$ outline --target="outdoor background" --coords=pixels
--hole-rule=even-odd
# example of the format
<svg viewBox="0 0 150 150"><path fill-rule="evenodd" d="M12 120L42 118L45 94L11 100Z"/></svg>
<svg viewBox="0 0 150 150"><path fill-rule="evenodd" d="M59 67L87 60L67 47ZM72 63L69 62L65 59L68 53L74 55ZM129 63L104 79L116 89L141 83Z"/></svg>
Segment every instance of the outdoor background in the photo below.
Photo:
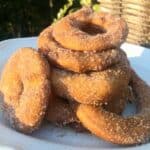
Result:
<svg viewBox="0 0 150 150"><path fill-rule="evenodd" d="M0 0L0 41L5 39L17 37L36 36L39 34L42 29L61 18L62 17L70 12L74 11L80 8L84 5L91 5L96 11L99 7L99 3L95 0L41 0Z"/></svg>
<svg viewBox="0 0 150 150"><path fill-rule="evenodd" d="M127 22L129 28L129 32L128 37L126 41L130 43L138 44L143 46L150 47L150 19L149 21L150 15L150 1L148 0L143 1L143 0L134 1L130 0L107 0L109 1L103 0L0 0L0 41L11 38L21 37L38 36L41 31L46 27L55 22L61 18L69 13L81 8L83 6L90 6L96 11L102 10L103 8L109 12L113 14L118 15L124 18Z"/></svg>

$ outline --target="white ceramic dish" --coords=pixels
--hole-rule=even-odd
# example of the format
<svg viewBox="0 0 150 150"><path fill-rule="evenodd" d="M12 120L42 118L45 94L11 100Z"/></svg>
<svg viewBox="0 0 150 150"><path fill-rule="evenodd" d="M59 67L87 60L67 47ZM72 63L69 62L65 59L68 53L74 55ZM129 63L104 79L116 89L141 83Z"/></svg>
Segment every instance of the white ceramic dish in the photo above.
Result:
<svg viewBox="0 0 150 150"><path fill-rule="evenodd" d="M2 116L2 113L0 111L0 150L35 150L41 150L39 149L48 150L84 150L95 150L126 149L130 149L143 150L150 149L150 144L144 144L139 146L127 147L120 147L116 145L110 144L95 137L95 136L85 133L78 133L70 129L66 128L57 128L49 124L44 124L41 129L37 131L31 135L25 135L17 132L11 128L9 126L4 120ZM150 84L150 50L143 47L138 46L130 44L123 44L122 47L126 52L133 67L142 78ZM24 38L7 40L0 42L0 73L2 69L7 60L10 56L17 48L24 47L35 47L36 49L36 37L32 37L34 38ZM132 112L135 108L129 105L126 111L127 112Z"/></svg>

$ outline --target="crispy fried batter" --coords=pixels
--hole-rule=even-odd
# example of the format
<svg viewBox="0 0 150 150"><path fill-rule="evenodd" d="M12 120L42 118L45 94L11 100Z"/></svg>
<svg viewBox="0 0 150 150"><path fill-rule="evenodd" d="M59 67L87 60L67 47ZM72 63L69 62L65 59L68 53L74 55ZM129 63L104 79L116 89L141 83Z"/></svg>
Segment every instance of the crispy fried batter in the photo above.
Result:
<svg viewBox="0 0 150 150"><path fill-rule="evenodd" d="M150 137L150 101L149 99L150 95L150 86L147 85L143 80L139 78L133 70L132 73L132 80L131 85L136 96L137 101L138 105L138 114L137 114L133 116L126 117L120 116L118 115L105 110L103 108L97 107L98 108L88 105L80 104L77 109L77 113L76 111L77 116L84 126L97 136L106 140L107 141L118 144L126 145L130 145L144 143L148 141L149 141Z"/></svg>
<svg viewBox="0 0 150 150"><path fill-rule="evenodd" d="M54 125L62 127L63 126L70 126L77 131L82 132L87 130L82 126L82 125L76 116L76 106L80 103L70 101L60 98L57 97L53 95L50 101L47 111L46 120L50 121L49 122L54 124ZM123 97L119 99L115 99L115 100L104 105L103 105L105 109L114 113L120 114L123 112L127 102L128 98L128 88L125 93L121 96Z"/></svg>
<svg viewBox="0 0 150 150"><path fill-rule="evenodd" d="M123 60L123 61L116 65L103 71L99 72L91 72L82 74L74 73L67 71L54 68L52 70L52 86L58 96L68 99L78 101L76 102L87 104L91 104L98 105L102 103L108 102L117 98L118 100L122 95L122 93L124 90L128 85L130 77L129 64L128 66L127 60Z"/></svg>
<svg viewBox="0 0 150 150"><path fill-rule="evenodd" d="M29 133L33 131L39 127L43 118L48 104L48 100L51 93L50 82L50 69L49 65L45 59L37 52L34 49L30 48L22 48L13 54L6 64L2 74L0 85L0 89L2 93L4 98L3 103L4 113L7 117L10 123L15 129L25 133Z"/></svg>
<svg viewBox="0 0 150 150"><path fill-rule="evenodd" d="M119 63L117 62L121 61L124 54L124 52L118 49L108 49L110 50L100 52L86 51L80 52L82 51L74 51L70 49L65 48L62 46L57 42L55 40L52 35L52 30L53 30L52 26L48 26L39 36L38 41L38 45L39 51L45 55L47 57L51 64L52 64L57 67L61 68L75 72L79 72L80 73L90 71L99 71L104 70L113 65Z"/></svg>
<svg viewBox="0 0 150 150"><path fill-rule="evenodd" d="M128 28L126 22L121 18L113 16L109 14L100 12L98 13L94 12L91 8L87 7L89 8L83 8L80 10L65 17L56 23L53 27L53 36L57 42L61 44L63 46L69 49L80 51L89 51L93 50L100 51L120 46L120 44L124 42L127 36L128 32Z"/></svg>
<svg viewBox="0 0 150 150"><path fill-rule="evenodd" d="M70 106L71 105L67 102L68 101L61 98L55 97L53 95L52 101L53 102L49 103L48 110L46 117L46 119L52 123L56 124L54 125L64 126L71 123L76 122L77 122L78 119L76 117L74 112Z"/></svg>

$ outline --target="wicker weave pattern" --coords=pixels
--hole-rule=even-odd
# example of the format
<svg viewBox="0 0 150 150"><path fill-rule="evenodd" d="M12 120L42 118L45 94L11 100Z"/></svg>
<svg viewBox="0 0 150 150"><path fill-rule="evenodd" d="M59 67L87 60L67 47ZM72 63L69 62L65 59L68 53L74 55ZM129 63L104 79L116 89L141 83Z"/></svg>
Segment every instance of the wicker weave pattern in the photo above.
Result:
<svg viewBox="0 0 150 150"><path fill-rule="evenodd" d="M129 42L143 45L149 47L150 47L150 0L132 0L134 1L128 0L100 0L101 6L101 10L104 11L109 12L115 15L121 16L122 17L127 21L129 29L129 34L127 40Z"/></svg>
<svg viewBox="0 0 150 150"><path fill-rule="evenodd" d="M101 5L99 6L101 6L101 10L107 12L109 12L115 15L121 16L122 12L121 9L122 11L122 0L102 0L100 1Z"/></svg>

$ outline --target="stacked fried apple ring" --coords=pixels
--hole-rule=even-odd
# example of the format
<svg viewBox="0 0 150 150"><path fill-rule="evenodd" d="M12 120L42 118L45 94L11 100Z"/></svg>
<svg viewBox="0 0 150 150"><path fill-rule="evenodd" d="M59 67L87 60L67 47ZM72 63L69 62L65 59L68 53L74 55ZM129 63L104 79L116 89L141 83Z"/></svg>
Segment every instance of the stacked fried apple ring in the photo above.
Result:
<svg viewBox="0 0 150 150"><path fill-rule="evenodd" d="M135 94L137 100L138 114L134 115L135 116L124 117L114 114L116 113L111 113L108 111L106 111L102 108L98 107L98 108L88 105L86 105L82 104L78 106L76 113L79 119L87 129L88 129L97 136L115 144L130 145L149 142L150 137L150 117L149 119L150 103L149 99L150 93L150 88L133 70L132 73L131 85Z"/></svg>
<svg viewBox="0 0 150 150"><path fill-rule="evenodd" d="M102 12L96 13L90 8L86 7L65 17L53 25L48 27L42 31L38 38L38 52L31 48L24 48L18 51L11 57L3 71L0 83L0 90L4 98L3 104L5 113L9 121L15 129L25 133L30 133L39 127L44 117L50 122L56 125L61 126L69 125L80 131L88 131L105 140L113 143L125 145L130 145L142 143L148 141L150 138L150 125L149 112L150 104L149 100L150 92L150 88L132 69L128 61L126 54L121 50L120 46L126 39L128 31L127 25L123 19ZM139 113L136 115L129 117L123 117L121 115L125 108L127 102L131 96L131 90L134 93L138 103Z"/></svg>
<svg viewBox="0 0 150 150"><path fill-rule="evenodd" d="M116 17L103 13L97 13L93 12L91 8L86 7L65 17L52 26L47 27L40 35L38 39L38 48L40 52L46 56L53 67L52 72L52 85L55 92L57 96L84 104L99 105L110 102L117 98L121 100L123 93L128 90L128 85L130 78L129 63L125 54L119 47L121 43L125 41L128 31L127 25L123 19ZM74 44L69 40L77 41ZM104 33L100 32L105 29ZM67 44L72 43L71 46ZM64 43L63 39L66 41ZM90 43L88 41L89 39Z"/></svg>
<svg viewBox="0 0 150 150"><path fill-rule="evenodd" d="M47 119L55 124L68 124L73 122L82 124L87 129L98 136L107 140L108 139L94 131L94 126L87 122L85 123L83 118L82 117L82 110L78 109L82 106L92 107L95 110L103 109L116 115L121 115L129 98L129 84L131 77L130 65L124 52L120 49L120 45L125 41L128 31L127 25L123 19L104 13L94 13L91 8L82 8L82 9L63 18L55 24L44 29L39 36L38 41L38 46L39 52L45 55L49 61L52 67L51 78L52 87L55 92L56 97L53 102L48 108ZM98 114L95 119L99 118ZM93 128L89 127L90 124Z"/></svg>

